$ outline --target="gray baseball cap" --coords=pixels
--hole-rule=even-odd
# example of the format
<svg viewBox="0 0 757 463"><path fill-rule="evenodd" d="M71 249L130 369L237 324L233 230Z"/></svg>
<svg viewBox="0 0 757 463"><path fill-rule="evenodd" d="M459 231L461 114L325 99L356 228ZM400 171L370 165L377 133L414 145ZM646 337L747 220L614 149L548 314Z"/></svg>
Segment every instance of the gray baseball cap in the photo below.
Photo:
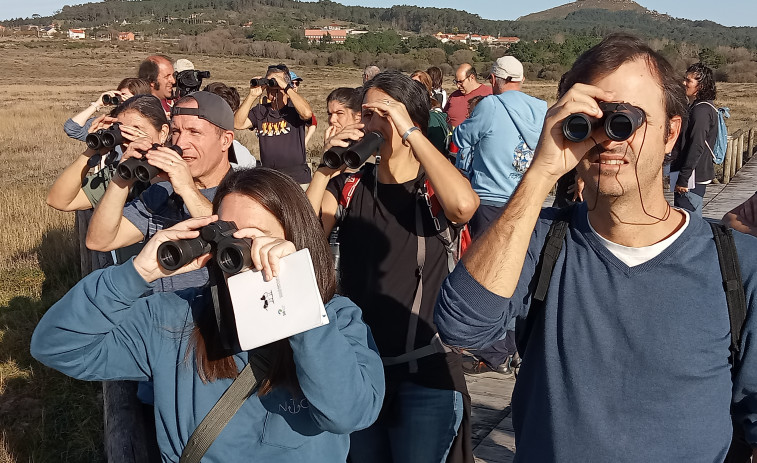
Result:
<svg viewBox="0 0 757 463"><path fill-rule="evenodd" d="M185 98L192 98L197 102L198 108L190 108L173 106L171 113L172 117L179 115L191 115L196 116L209 122L224 130L234 131L234 115L228 103L222 98L216 94L204 91L199 91L190 94Z"/></svg>

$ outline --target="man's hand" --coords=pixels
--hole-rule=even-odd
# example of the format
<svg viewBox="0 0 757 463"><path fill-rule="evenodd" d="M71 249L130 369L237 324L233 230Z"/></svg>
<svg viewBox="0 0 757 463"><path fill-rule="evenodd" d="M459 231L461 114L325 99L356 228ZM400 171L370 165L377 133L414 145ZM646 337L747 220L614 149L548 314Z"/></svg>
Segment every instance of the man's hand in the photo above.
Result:
<svg viewBox="0 0 757 463"><path fill-rule="evenodd" d="M170 181L175 192L182 196L191 189L196 189L194 180L191 173L189 166L183 158L175 151L169 148L163 147L149 150L146 155L149 164L154 166L162 171L158 176L163 179Z"/></svg>
<svg viewBox="0 0 757 463"><path fill-rule="evenodd" d="M135 270L149 283L161 278L185 273L200 269L210 260L211 254L206 254L195 259L180 269L173 271L166 270L158 264L157 253L158 248L163 242L195 238L199 237L199 229L217 220L217 216L206 217L189 219L170 228L159 231L151 238L140 252L134 259Z"/></svg>
<svg viewBox="0 0 757 463"><path fill-rule="evenodd" d="M277 82L278 86L278 88L282 90L282 91L286 91L289 86L289 85L286 81L282 76L284 74L280 74L276 73L278 74L273 74L271 78Z"/></svg>
<svg viewBox="0 0 757 463"><path fill-rule="evenodd" d="M584 113L592 117L601 118L602 113L597 101L613 101L614 94L594 86L583 84L575 84L558 102L547 111L543 128L529 171L539 172L551 178L557 179L574 168L584 156L595 144L591 137L582 142L575 143L565 140L562 129L563 120L571 114Z"/></svg>
<svg viewBox="0 0 757 463"><path fill-rule="evenodd" d="M259 86L254 87L250 86L250 92L248 98L258 98L263 92L263 87L259 87ZM257 76L253 78L255 79L259 79L263 77L262 76Z"/></svg>

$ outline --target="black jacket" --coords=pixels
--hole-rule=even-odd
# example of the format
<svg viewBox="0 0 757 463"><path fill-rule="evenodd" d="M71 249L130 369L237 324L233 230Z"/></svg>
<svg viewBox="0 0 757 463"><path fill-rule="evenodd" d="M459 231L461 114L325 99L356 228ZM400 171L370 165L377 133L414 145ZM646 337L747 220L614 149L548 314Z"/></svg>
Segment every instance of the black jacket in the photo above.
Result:
<svg viewBox="0 0 757 463"><path fill-rule="evenodd" d="M681 133L672 154L671 172L679 171L679 176L677 182L678 186L686 187L693 171L695 173L695 182L700 183L714 179L715 175L711 149L715 144L718 134L718 125L717 110L707 102L702 99L691 104L689 108L689 118L687 126Z"/></svg>

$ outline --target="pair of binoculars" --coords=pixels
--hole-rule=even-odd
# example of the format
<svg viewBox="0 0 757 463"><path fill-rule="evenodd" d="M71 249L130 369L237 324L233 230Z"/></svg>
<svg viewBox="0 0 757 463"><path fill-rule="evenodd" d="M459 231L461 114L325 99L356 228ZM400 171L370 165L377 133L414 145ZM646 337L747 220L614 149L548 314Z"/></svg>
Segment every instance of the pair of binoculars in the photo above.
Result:
<svg viewBox="0 0 757 463"><path fill-rule="evenodd" d="M88 134L85 139L86 146L93 150L98 150L103 148L112 149L124 142L124 140L119 127L120 123L115 123L106 129L100 129L95 132Z"/></svg>
<svg viewBox="0 0 757 463"><path fill-rule="evenodd" d="M174 271L186 265L195 259L207 253L213 253L216 263L223 272L232 275L252 266L251 251L251 240L247 239L234 238L233 234L239 229L233 221L216 221L201 228L199 237L191 239L168 241L161 244L158 249L157 256L159 264L168 271Z"/></svg>
<svg viewBox="0 0 757 463"><path fill-rule="evenodd" d="M135 179L142 182L148 183L162 171L158 168L149 164L146 158L142 157L143 158L130 158L122 162L117 166L116 171L117 173L122 179L127 180ZM182 148L176 145L168 147L180 155L183 154ZM162 145L157 144L153 144L151 149L156 149ZM146 151L141 154L146 154Z"/></svg>
<svg viewBox="0 0 757 463"><path fill-rule="evenodd" d="M382 134L378 132L367 132L360 140L352 144L348 147L333 147L324 153L322 160L323 164L332 169L336 169L345 164L350 168L355 169L359 167L372 155L378 153L385 140Z"/></svg>
<svg viewBox="0 0 757 463"><path fill-rule="evenodd" d="M117 95L110 95L106 94L102 96L102 101L104 105L117 105L121 104L123 100L121 95L115 94Z"/></svg>
<svg viewBox="0 0 757 463"><path fill-rule="evenodd" d="M645 121L645 113L641 108L625 103L598 102L598 104L603 113L603 118L595 118L583 113L570 114L563 122L562 130L566 139L573 142L580 142L586 140L596 128L603 126L608 138L615 141L624 141L631 137Z"/></svg>
<svg viewBox="0 0 757 463"><path fill-rule="evenodd" d="M278 83L275 79L269 78L260 78L256 79L250 79L250 87L261 87L266 86L275 88L279 87Z"/></svg>

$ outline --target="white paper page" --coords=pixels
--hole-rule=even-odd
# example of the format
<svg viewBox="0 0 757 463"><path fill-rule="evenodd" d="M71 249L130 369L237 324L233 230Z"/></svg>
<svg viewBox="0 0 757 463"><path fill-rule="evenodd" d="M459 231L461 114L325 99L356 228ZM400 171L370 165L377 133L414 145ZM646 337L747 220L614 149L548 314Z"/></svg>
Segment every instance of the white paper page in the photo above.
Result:
<svg viewBox="0 0 757 463"><path fill-rule="evenodd" d="M264 281L262 272L253 270L240 273L229 277L227 281L235 315L240 346L244 350L249 350L329 323L317 284L310 254L308 249L303 249L281 259L279 276L268 282Z"/></svg>

